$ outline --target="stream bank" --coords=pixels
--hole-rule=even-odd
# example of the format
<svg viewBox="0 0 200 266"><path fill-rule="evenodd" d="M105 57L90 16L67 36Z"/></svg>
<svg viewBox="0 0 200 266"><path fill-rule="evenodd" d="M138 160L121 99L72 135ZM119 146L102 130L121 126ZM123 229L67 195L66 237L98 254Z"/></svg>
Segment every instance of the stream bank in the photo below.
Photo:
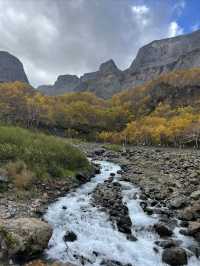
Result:
<svg viewBox="0 0 200 266"><path fill-rule="evenodd" d="M64 262L70 262L76 265L99 265L142 266L165 265L164 261L170 265L199 265L199 261L189 249L189 246L198 245L192 238L185 236L179 234L179 224L177 220L169 220L171 224L167 223L162 214L148 213L144 212L142 208L144 201L140 199L141 193L138 187L126 181L122 181L123 177L123 172L118 165L104 161L100 161L101 167L101 173L95 176L92 180L75 191L68 194L50 207L47 212L45 219L54 227L54 232L47 251L48 257L54 259ZM126 218L123 221L122 217ZM102 152L98 151L98 154Z"/></svg>
<svg viewBox="0 0 200 266"><path fill-rule="evenodd" d="M115 152L104 148L103 145L87 143L83 143L78 145L89 156L95 159L112 161L122 167L122 172L119 167L117 171L120 174L117 187L123 187L123 189L117 190L117 196L119 199L119 206L123 208L120 202L123 198L124 206L128 206L129 212L134 213L131 219L134 230L131 235L138 239L138 234L149 236L150 242L143 242L149 252L158 252L158 259L157 264L148 264L147 259L142 266L151 265L162 265L161 258L164 249L166 251L164 256L173 257L171 251L177 258L177 253L184 262L186 254L178 248L182 245L179 241L185 241L189 239L187 246L188 250L187 258L191 261L190 257L195 260L194 253L198 258L199 254L199 192L199 177L200 155L199 151L156 148L134 147L130 147L127 152L121 151ZM62 184L57 187L54 194L53 189L56 184L52 184L52 187L47 190L51 196L49 201L38 199L36 211L35 210L30 214L25 207L23 212L17 212L17 216L30 217L32 214L41 217L45 212L47 204L53 201L58 197L66 194L69 188L65 190ZM110 210L104 206L96 206L102 204L96 204L95 208L99 210L106 220L110 220L110 225L113 231L113 225L116 221L109 218ZM112 188L114 179L118 176L116 175L109 175L110 181L110 188L107 185L108 181L102 183L103 187L113 190ZM107 265L119 265L120 259L117 258L103 263ZM128 240L127 235L123 235L123 245L125 240L131 242L133 246L138 245L139 241ZM154 227L155 217L156 215L158 226ZM154 223L149 223L146 229L146 222L152 221L153 218ZM194 261L192 265L198 265L199 261ZM108 244L106 249L113 250ZM149 257L147 256L149 263L153 263ZM195 237L196 241L194 243L191 236ZM123 233L114 228L119 234ZM152 239L152 231L158 234L153 233L153 242ZM125 260L121 265L126 265ZM88 211L86 211L83 217L85 217ZM42 266L47 265L44 261ZM44 196L46 194L44 186ZM27 202L22 202L26 206ZM131 218L131 213L127 215ZM140 253L140 257L145 255ZM73 192L76 193L75 187ZM134 187L130 186L132 183ZM19 204L14 202L17 206ZM136 266L141 265L137 263Z"/></svg>

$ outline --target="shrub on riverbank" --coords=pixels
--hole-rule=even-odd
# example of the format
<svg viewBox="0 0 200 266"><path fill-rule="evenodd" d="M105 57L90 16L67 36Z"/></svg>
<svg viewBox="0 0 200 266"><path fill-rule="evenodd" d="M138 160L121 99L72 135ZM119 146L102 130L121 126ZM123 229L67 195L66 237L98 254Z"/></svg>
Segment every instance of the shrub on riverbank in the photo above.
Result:
<svg viewBox="0 0 200 266"><path fill-rule="evenodd" d="M82 172L87 173L91 170L91 166L86 157L78 149L67 143L63 139L39 133L34 133L27 130L16 127L6 127L0 126L0 158L1 168L6 169L8 178L12 179L17 186L22 187L31 183L34 179L38 179L42 180L52 178L64 178L68 176L73 176L78 172Z"/></svg>

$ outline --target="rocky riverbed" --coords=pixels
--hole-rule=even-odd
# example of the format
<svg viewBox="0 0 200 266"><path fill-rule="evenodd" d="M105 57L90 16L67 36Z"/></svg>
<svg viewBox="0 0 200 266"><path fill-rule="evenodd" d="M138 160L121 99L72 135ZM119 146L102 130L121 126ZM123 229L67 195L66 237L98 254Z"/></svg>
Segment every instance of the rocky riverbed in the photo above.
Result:
<svg viewBox="0 0 200 266"><path fill-rule="evenodd" d="M84 147L91 157L107 159L120 164L123 170L121 174L121 180L136 184L140 189L139 197L141 201L140 204L144 211L149 215L159 215L160 219L159 224L154 226L154 229L161 237L168 238L166 242L157 242L156 245L164 247L166 251L163 256L173 256L171 252L175 251L176 257L181 251L176 249L180 243L171 241L172 231L177 225L177 233L181 240L185 236L193 237L195 241L192 245L188 246L189 250L198 257L200 257L200 151L196 150L184 149L160 148L130 147L125 151L124 150L116 152L99 147L95 149L87 146Z"/></svg>
<svg viewBox="0 0 200 266"><path fill-rule="evenodd" d="M186 264L189 257L193 255L200 257L200 151L194 150L188 150L160 148L130 147L126 150L113 151L103 147L104 145L83 143L78 145L90 157L94 159L111 161L120 165L122 170L120 180L115 181L115 175L111 173L109 179L96 187L93 193L92 199L92 204L105 212L109 216L112 223L117 225L118 232L123 232L130 241L137 241L137 236L131 231L132 223L126 204L123 198L120 182L132 183L138 187L138 191L132 195L133 199L138 198L143 211L150 217L158 216L159 218L156 224L149 228L158 234L160 240L155 240L154 252L160 252L160 247L162 250L163 261L171 265L181 265ZM69 187L69 183L61 182L52 182L48 184L37 184L34 194L27 199L23 199L20 194L17 201L11 187L6 193L0 193L0 219L15 219L23 217L42 217L46 210L47 206L57 198L62 196L75 187L73 183ZM181 243L186 237L191 237L194 241L190 242L186 252ZM47 265L47 262L41 261L36 261L29 265L39 266ZM89 181L80 175L80 184ZM56 262L48 262L48 266ZM110 263L105 265L118 265ZM177 264L177 258L179 258L179 264ZM136 230L142 230L142 225L141 228Z"/></svg>

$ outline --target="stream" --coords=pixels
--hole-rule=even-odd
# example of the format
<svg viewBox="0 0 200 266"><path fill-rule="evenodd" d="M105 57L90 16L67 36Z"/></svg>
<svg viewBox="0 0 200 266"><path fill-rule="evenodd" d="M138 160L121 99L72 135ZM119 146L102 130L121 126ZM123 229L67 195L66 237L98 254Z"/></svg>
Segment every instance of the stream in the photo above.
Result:
<svg viewBox="0 0 200 266"><path fill-rule="evenodd" d="M44 218L53 226L53 235L49 243L49 247L46 251L47 258L57 260L63 262L70 262L76 265L120 265L120 264L109 264L108 261L115 261L119 262L123 265L142 266L165 266L161 259L162 249L160 248L158 254L154 250L155 245L154 242L160 239L158 235L148 228L159 221L159 217L155 215L150 216L144 213L139 204L140 200L134 197L139 191L134 185L124 181L119 181L120 175L116 173L120 170L120 165L105 161L97 161L101 166L101 173L97 175L89 182L76 189L49 206ZM119 182L122 186L123 201L126 202L133 225L132 231L138 240L134 242L127 239L125 235L112 226L107 214L95 207L91 203L91 194L99 182L102 183L109 178L111 172L116 174L114 180ZM182 246L186 248L193 241L192 238L180 235L176 227L174 231L174 238L182 240L183 242ZM73 232L77 236L77 240L72 242L65 242L63 239L67 231ZM188 263L189 266L200 266L200 261L194 256L190 256Z"/></svg>

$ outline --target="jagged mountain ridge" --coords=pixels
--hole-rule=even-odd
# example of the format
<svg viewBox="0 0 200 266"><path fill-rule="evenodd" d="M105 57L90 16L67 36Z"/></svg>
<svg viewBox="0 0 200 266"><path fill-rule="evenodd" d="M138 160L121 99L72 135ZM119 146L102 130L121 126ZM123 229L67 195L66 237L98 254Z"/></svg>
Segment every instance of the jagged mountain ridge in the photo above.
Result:
<svg viewBox="0 0 200 266"><path fill-rule="evenodd" d="M55 95L70 91L92 91L98 96L104 98L109 98L114 94L125 89L132 88L145 82L156 78L162 74L181 69L189 69L195 67L200 67L200 30L190 33L190 34L154 41L139 49L139 52L129 68L124 71L119 70L112 59L102 64L98 71L85 74L73 83L73 86L66 84L63 76L57 78L63 80L61 91L57 86L51 86L51 90L46 90L40 87L39 88L45 93Z"/></svg>
<svg viewBox="0 0 200 266"><path fill-rule="evenodd" d="M19 59L9 53L4 51L0 51L0 82L9 82L20 81L24 82L29 83L23 67L23 65Z"/></svg>
<svg viewBox="0 0 200 266"><path fill-rule="evenodd" d="M71 92L75 90L75 89L80 83L80 82L79 78L75 75L59 75L57 79L53 85L42 85L38 87L38 90L42 91L44 94L51 95L59 95L67 92ZM67 87L66 85L67 83Z"/></svg>

